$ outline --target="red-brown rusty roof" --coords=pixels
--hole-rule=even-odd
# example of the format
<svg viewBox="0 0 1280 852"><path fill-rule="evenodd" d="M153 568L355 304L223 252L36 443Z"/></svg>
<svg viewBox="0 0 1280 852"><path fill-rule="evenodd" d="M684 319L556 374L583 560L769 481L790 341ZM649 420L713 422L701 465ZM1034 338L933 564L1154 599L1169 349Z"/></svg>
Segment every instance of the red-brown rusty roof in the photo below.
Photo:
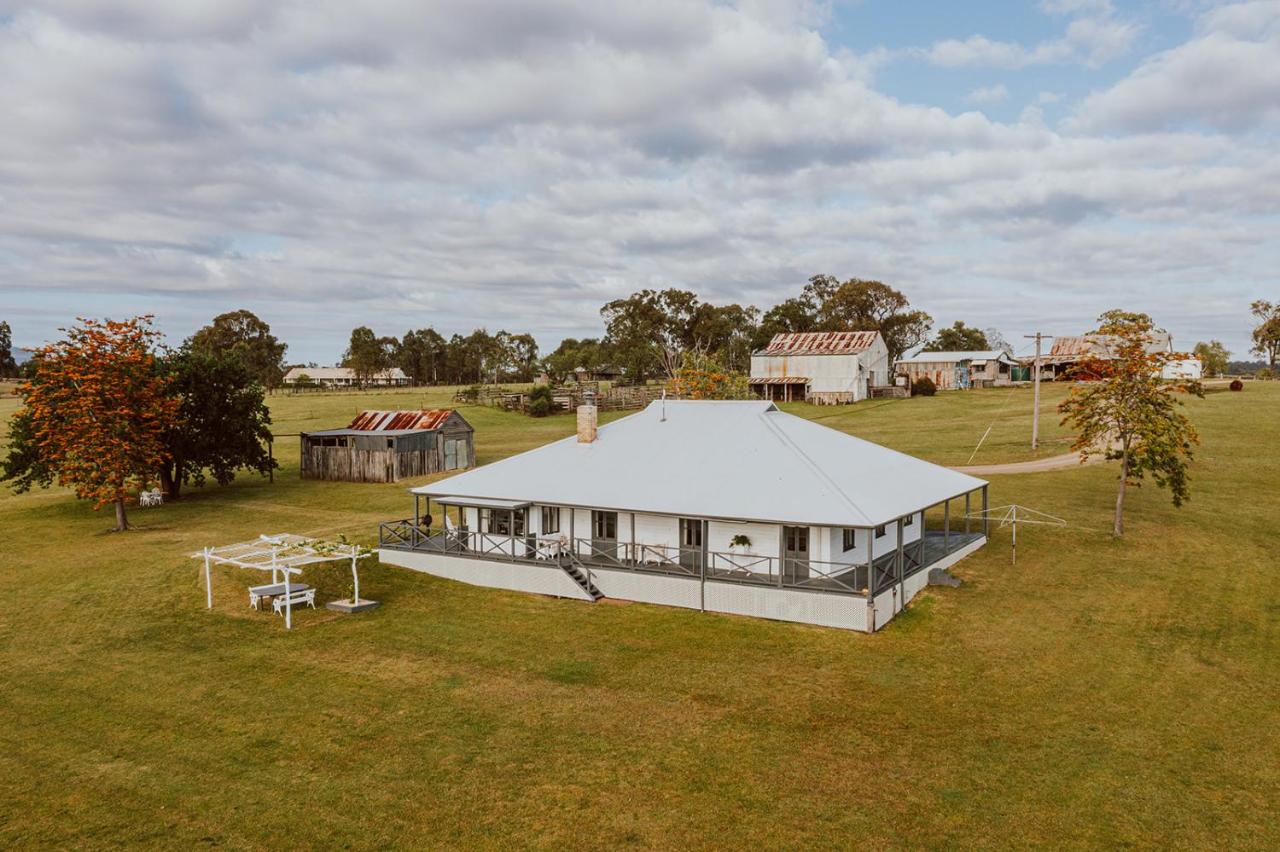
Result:
<svg viewBox="0 0 1280 852"><path fill-rule="evenodd" d="M771 355L794 354L851 354L864 351L872 345L880 334L876 331L782 333L774 336L768 345L760 354Z"/></svg>
<svg viewBox="0 0 1280 852"><path fill-rule="evenodd" d="M1054 339L1053 346L1044 360L1051 361L1074 361L1090 357L1104 359L1116 358L1114 348L1118 340L1117 336L1102 334L1091 334L1076 336L1061 336ZM1171 350L1171 338L1167 331L1156 331L1151 334L1146 349L1150 354Z"/></svg>
<svg viewBox="0 0 1280 852"><path fill-rule="evenodd" d="M347 428L352 430L373 432L417 430L432 430L440 428L453 412L452 408L432 410L387 411L374 410L364 411L353 420Z"/></svg>
<svg viewBox="0 0 1280 852"><path fill-rule="evenodd" d="M754 377L750 378L748 383L752 385L776 385L799 384L806 384L811 381L811 377L797 376L775 376L773 377Z"/></svg>

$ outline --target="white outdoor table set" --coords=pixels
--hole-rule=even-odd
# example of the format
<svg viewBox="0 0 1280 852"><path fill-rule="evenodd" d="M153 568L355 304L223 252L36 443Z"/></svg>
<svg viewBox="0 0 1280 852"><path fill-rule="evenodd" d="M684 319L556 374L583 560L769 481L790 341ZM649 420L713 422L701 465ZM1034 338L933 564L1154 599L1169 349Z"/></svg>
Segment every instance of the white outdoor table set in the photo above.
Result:
<svg viewBox="0 0 1280 852"><path fill-rule="evenodd" d="M203 560L207 608L212 609L211 565L219 564L271 573L271 583L249 587L250 605L257 610L262 599L271 598L273 611L284 617L286 629L292 628L292 610L295 605L308 605L314 608L316 590L309 585L292 581L291 577L302 573L302 566L316 563L350 561L353 578L355 601L360 601L357 563L363 554L357 545L325 543L293 534L261 535L257 540L216 547L207 547L190 557Z"/></svg>

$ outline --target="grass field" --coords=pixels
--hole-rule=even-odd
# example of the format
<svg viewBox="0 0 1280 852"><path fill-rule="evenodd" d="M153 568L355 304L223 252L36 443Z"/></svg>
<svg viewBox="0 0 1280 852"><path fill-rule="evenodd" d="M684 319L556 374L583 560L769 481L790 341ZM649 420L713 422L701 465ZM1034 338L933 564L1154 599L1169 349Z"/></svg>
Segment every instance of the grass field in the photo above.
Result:
<svg viewBox="0 0 1280 852"><path fill-rule="evenodd" d="M572 602L467 586L377 565L362 572L362 589L385 606L356 618L307 610L288 634L276 617L246 609L244 574L217 571L215 610L206 612L192 549L277 531L373 538L377 521L409 514L404 486L300 482L295 438L276 442L283 468L273 486L252 478L133 515L145 530L107 535L110 520L59 490L0 498L0 846L537 846L541 847L1150 846L1280 846L1280 585L1275 582L1280 383L1190 401L1188 410L1203 434L1189 505L1176 511L1153 485L1130 495L1126 540L1108 537L1115 471L1108 466L991 480L993 506L1014 501L1067 518L1071 528L1021 530L1017 566L1010 565L1007 530L957 568L963 588L926 591L905 614L874 635L632 604ZM1030 393L1011 389L793 411L942 463L963 463L994 420L976 463L1025 459ZM423 401L421 392L273 398L277 432L339 424L360 407L411 407ZM468 409L482 463L572 432L569 417L534 420L486 409ZM310 575L323 601L344 595L347 579L338 568ZM1070 438L1047 415L1042 455L1063 452ZM1046 392L1046 413L1063 392Z"/></svg>

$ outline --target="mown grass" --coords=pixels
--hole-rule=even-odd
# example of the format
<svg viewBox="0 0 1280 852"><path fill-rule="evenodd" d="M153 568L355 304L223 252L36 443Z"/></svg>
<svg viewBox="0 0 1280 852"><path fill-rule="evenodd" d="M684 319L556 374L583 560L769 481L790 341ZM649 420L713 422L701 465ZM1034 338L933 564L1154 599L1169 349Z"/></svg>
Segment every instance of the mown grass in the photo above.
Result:
<svg viewBox="0 0 1280 852"><path fill-rule="evenodd" d="M383 566L364 570L361 587L385 606L356 618L306 611L289 634L272 615L247 610L244 574L217 571L215 610L206 612L191 550L275 530L372 539L378 521L408 513L404 487L299 481L296 442L276 443L284 468L273 485L249 478L134 517L147 528L121 536L102 532L111 521L58 490L0 498L0 845L29 846L642 846L1276 846L1280 772L1280 590L1274 580L1279 386L1252 385L1242 394L1217 393L1188 407L1203 435L1190 505L1176 511L1154 486L1132 495L1125 541L1107 536L1114 472L1108 466L992 480L993 505L1016 501L1068 519L1069 529L1022 529L1017 566L1010 565L1007 530L957 569L963 588L931 591L876 636L632 604L586 604L471 587ZM833 409L795 408L836 427L947 463L964 462L993 418L998 421L975 463L1025 458L1025 391L985 391ZM273 398L277 432L334 425L360 407L406 407L423 399L419 392ZM569 417L537 421L486 409L468 409L482 462L570 433ZM337 568L312 575L324 601L344 594L346 577ZM1067 436L1050 430L1045 452L1061 452Z"/></svg>

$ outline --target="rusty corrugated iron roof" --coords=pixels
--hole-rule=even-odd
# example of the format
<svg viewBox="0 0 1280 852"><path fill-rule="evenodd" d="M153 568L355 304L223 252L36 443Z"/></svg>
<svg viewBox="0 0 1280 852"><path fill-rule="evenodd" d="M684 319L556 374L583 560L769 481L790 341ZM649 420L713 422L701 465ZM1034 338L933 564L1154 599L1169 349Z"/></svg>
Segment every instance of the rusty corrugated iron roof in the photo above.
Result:
<svg viewBox="0 0 1280 852"><path fill-rule="evenodd" d="M353 420L347 428L352 430L374 432L418 430L432 430L440 428L453 413L453 409L437 409L433 410L384 411L380 410L364 411Z"/></svg>
<svg viewBox="0 0 1280 852"><path fill-rule="evenodd" d="M757 354L772 355L795 354L852 354L864 351L872 345L880 334L876 331L844 331L836 332L781 333L775 335L767 346Z"/></svg>
<svg viewBox="0 0 1280 852"><path fill-rule="evenodd" d="M808 383L812 380L810 377L800 376L773 376L771 377L751 377L748 382L750 385L780 385Z"/></svg>
<svg viewBox="0 0 1280 852"><path fill-rule="evenodd" d="M1061 336L1055 338L1051 350L1043 360L1051 362L1055 361L1068 362L1086 358L1111 359L1116 357L1113 346L1117 339L1114 335L1097 334L1074 336ZM1151 334L1147 349L1149 353L1170 351L1172 347L1171 337L1168 332L1160 331Z"/></svg>

